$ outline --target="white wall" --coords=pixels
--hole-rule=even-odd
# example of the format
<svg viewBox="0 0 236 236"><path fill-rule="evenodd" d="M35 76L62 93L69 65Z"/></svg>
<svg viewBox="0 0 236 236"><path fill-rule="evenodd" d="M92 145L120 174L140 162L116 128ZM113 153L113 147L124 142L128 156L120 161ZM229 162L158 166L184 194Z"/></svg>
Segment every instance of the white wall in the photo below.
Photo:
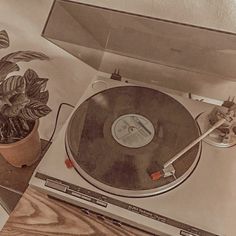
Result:
<svg viewBox="0 0 236 236"><path fill-rule="evenodd" d="M164 19L168 19L180 22L212 28L222 30L228 31L236 33L236 0L153 0L153 15Z"/></svg>
<svg viewBox="0 0 236 236"><path fill-rule="evenodd" d="M211 28L215 29L228 31L236 33L236 0L74 0L74 1L101 6L118 10L126 11L149 16L185 23Z"/></svg>

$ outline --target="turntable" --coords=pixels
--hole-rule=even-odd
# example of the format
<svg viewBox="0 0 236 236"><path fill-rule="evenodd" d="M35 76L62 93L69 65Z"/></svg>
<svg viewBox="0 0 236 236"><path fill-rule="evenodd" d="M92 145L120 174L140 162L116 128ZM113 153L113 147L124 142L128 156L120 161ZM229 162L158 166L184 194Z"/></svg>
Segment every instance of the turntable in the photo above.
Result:
<svg viewBox="0 0 236 236"><path fill-rule="evenodd" d="M215 109L212 105L167 94L150 88L137 86L104 78L99 76L92 82L53 144L36 170L30 184L46 192L50 195L123 222L128 223L140 228L159 235L207 235L230 235L235 231L234 225L235 205L228 205L227 202L235 197L235 191L227 184L236 177L233 169L235 146L223 150L204 142L198 143L173 163L173 171L157 179L152 179L152 174L163 171L164 164L190 143L198 138L206 128L211 126L210 122L206 123L205 115L200 115L197 122L194 118L203 112L208 113ZM69 159L74 167L68 168L65 164Z"/></svg>
<svg viewBox="0 0 236 236"><path fill-rule="evenodd" d="M236 67L229 63L222 64L228 59L222 54L223 61L211 63L208 56L213 55L211 51L227 42L227 46L234 42L235 37L227 33L227 40L218 32L190 28L180 25L175 26L171 23L158 21L140 16L135 16L93 7L81 4L70 6L58 0L53 9L44 30L44 35L66 50L69 41L69 51L99 71L82 96L72 113L35 171L30 182L31 186L45 192L49 195L96 213L106 219L113 219L121 224L126 223L156 235L209 236L236 236L235 220L236 216L236 190L235 186L236 174L236 106L231 98L218 106L195 99L190 96L195 89L200 93L204 93L224 100L226 91L230 96L235 92L233 85L223 81L222 76L232 80ZM64 16L60 18L77 27L81 22L80 33L87 27L88 31L81 37L73 36L75 31L65 27L65 33L61 36L61 25L53 26L57 23L58 11ZM149 33L150 37L157 37L162 48L151 45L155 49L146 51L140 48ZM181 84L174 82L176 91L169 89L168 78L174 67L177 76L181 74ZM126 47L119 40L121 28L127 34L127 40L135 43ZM172 51L168 59L164 52L166 40L168 47L173 43L184 52L171 48L168 52ZM126 76L121 78L116 71L110 78L109 70L113 69L116 64ZM107 48L100 58L100 48L103 43ZM171 34L176 32L178 28L177 46ZM155 86L151 79L157 77L161 86ZM106 20L112 18L115 22L107 24L112 28L107 30ZM87 54L83 54L90 43L94 46ZM215 39L207 46L212 48L202 48L209 39ZM97 28L103 30L103 34L96 38ZM199 33L197 39L190 37L195 30ZM86 21L83 14L91 18L93 25ZM165 31L165 40L159 35L159 31ZM194 58L198 56L199 60L189 62L188 57ZM190 75L192 82L183 78L186 74ZM162 64L168 62L168 71ZM76 52L77 46L80 52L79 57ZM108 40L103 36L109 33ZM92 34L97 41L91 40ZM188 92L183 93L181 86ZM198 80L193 81L197 73ZM186 48L189 37L191 40ZM139 79L145 77L145 82ZM57 26L60 32L56 33ZM205 84L203 78L208 80ZM103 38L105 42L99 42ZM155 54L157 48L159 53ZM78 10L79 14L74 14Z"/></svg>

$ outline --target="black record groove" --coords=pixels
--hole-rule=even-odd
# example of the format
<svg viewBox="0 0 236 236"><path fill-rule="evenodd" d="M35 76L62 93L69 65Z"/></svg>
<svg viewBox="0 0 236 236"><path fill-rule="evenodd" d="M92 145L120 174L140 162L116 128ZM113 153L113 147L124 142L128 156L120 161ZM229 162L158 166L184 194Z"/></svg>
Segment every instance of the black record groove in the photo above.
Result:
<svg viewBox="0 0 236 236"><path fill-rule="evenodd" d="M113 87L92 96L81 104L75 111L69 123L66 134L66 143L70 158L75 162L75 167L84 178L97 187L104 190L118 195L135 197L152 195L164 192L174 187L184 181L190 174L197 164L200 154L200 145L196 145L173 164L176 170L176 180L172 176L155 181L150 178L150 173L160 170L165 162L170 159L178 152L199 136L199 130L195 121L191 115L185 107L177 101L168 95L149 88L135 86Z"/></svg>

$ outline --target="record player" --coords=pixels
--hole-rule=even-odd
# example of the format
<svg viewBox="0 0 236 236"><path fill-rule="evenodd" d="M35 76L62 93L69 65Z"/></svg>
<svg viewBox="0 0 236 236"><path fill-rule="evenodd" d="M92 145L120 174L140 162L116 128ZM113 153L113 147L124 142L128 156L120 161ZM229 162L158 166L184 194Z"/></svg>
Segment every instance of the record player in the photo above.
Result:
<svg viewBox="0 0 236 236"><path fill-rule="evenodd" d="M98 47L93 47L86 56L79 54L79 58L85 61L94 67L100 66L96 69L106 71L97 74L81 97L72 113L33 174L30 185L52 196L122 223L127 223L151 233L158 235L209 236L218 235L227 236L236 235L235 223L236 215L236 189L234 185L236 177L236 120L236 111L233 99L229 99L215 104L214 88L209 93L213 99L208 99L211 103L202 102L199 96L193 97L191 93L154 85L148 81L143 82L131 75L131 70L135 74L140 62L140 58L145 56L139 50L133 59L130 50L128 59L123 63L125 57L124 52L120 52L119 57L111 50L102 53L102 58ZM65 48L65 40L48 31L55 15L54 9L59 7L62 15L63 1L56 1L44 31L44 36ZM104 14L112 13L107 9L99 9L83 4L79 5L79 9L91 11L94 17L94 10L98 11L104 21ZM223 70L216 73L216 68L209 67L207 73L202 68L200 77L209 76L222 76ZM121 77L117 69L110 78L107 68L114 68L114 62L124 70L125 77ZM142 78L149 70L148 63L155 67L153 62L154 58L150 56L151 60L144 62ZM68 48L74 52L75 41L69 40L73 45ZM199 75L199 69L196 64L191 67ZM139 16L132 16L140 23L144 19ZM218 88L218 99L225 97ZM234 67L229 67L226 73L233 73ZM83 29L87 23L91 34L90 23L83 22ZM79 50L84 52L85 45L80 45ZM111 41L112 30L117 27L112 26L109 35ZM65 6L68 16L69 7ZM145 18L145 24L151 20ZM127 17L126 13L118 13ZM158 61L163 60L160 55ZM99 22L98 16L95 23ZM133 18L128 23L133 22Z"/></svg>

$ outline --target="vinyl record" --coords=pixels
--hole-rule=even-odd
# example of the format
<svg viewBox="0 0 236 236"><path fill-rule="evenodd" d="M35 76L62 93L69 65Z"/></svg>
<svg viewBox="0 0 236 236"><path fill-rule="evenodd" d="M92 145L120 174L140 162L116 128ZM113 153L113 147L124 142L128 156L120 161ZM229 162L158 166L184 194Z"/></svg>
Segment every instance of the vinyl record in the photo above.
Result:
<svg viewBox="0 0 236 236"><path fill-rule="evenodd" d="M67 128L66 137L66 146L69 156L73 162L76 169L90 183L103 190L117 195L133 197L139 197L148 196L161 193L171 189L185 180L191 173L197 164L200 154L200 144L191 149L173 164L176 170L176 179L172 176L155 181L150 178L150 174L162 169L165 162L170 159L178 152L199 136L199 129L194 119L185 107L177 101L168 95L149 88L134 86L126 86L108 89L92 96L81 104L74 112Z"/></svg>

